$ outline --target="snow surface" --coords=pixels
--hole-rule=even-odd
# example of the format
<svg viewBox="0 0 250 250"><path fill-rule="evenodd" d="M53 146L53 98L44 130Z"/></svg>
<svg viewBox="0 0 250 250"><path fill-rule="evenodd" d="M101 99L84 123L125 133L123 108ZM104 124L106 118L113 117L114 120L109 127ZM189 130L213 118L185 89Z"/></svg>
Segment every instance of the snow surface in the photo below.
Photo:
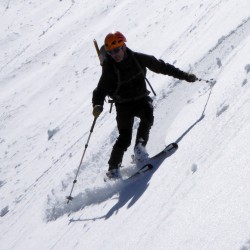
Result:
<svg viewBox="0 0 250 250"><path fill-rule="evenodd" d="M250 0L161 0L116 1L106 0L86 1L64 0L50 1L2 0L0 4L0 226L0 250L19 249L114 249L123 250L127 249L214 250L250 250L250 139ZM103 183L103 177L112 146L117 137L115 110L110 115L108 103L94 128L73 192L74 200L68 204L65 197L69 195L93 120L91 100L93 91L101 74L101 69L93 44L94 37L101 44L106 34L113 30L119 30L125 34L128 40L127 45L133 50L153 55L186 71L194 72L201 79L216 79L216 85L202 81L191 83L148 72L148 77L158 95L154 98L155 122L147 148L151 156L161 150L165 144L175 141L179 143L179 149L174 155L164 161L157 170L132 183ZM124 156L123 173L134 172L131 162L132 145ZM135 120L134 136L139 123Z"/></svg>

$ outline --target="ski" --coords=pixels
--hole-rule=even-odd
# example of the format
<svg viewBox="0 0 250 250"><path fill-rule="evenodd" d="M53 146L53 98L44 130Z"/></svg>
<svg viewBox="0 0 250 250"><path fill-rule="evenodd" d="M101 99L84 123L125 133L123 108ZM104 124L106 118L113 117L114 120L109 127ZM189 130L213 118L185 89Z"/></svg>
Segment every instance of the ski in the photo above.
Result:
<svg viewBox="0 0 250 250"><path fill-rule="evenodd" d="M151 157L145 162L139 166L138 165L139 170L138 170L130 176L123 179L122 176L119 178L112 178L104 177L104 181L106 182L111 181L128 181L134 179L135 179L140 176L143 175L149 171L150 171L159 167L164 160L174 154L178 148L178 144L176 143L172 143L167 146L161 151L152 157Z"/></svg>
<svg viewBox="0 0 250 250"><path fill-rule="evenodd" d="M174 154L178 148L178 144L176 143L172 143L167 146L160 152L154 156L149 158L147 161L147 163L144 163L143 166L140 167L139 170L126 179L127 180L133 179L141 175L142 175L151 170L154 169L156 164L159 165L167 158Z"/></svg>

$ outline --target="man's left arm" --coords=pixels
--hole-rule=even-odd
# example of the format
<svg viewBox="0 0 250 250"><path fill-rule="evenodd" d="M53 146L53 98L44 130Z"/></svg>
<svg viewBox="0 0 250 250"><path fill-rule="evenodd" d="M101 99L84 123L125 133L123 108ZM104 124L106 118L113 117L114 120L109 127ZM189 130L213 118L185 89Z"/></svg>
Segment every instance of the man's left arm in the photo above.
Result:
<svg viewBox="0 0 250 250"><path fill-rule="evenodd" d="M163 75L168 75L181 80L185 80L189 82L194 82L198 79L197 78L194 74L187 73L177 68L170 64L166 63L162 60L161 59L159 60L152 56L138 53L138 56L141 63L150 70L156 73L165 74Z"/></svg>

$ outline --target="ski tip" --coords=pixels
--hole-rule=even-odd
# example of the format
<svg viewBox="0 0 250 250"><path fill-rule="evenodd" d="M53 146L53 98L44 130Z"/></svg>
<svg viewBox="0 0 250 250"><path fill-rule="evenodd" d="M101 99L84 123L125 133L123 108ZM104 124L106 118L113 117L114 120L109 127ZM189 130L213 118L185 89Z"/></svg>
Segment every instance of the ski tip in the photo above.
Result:
<svg viewBox="0 0 250 250"><path fill-rule="evenodd" d="M178 144L174 142L175 143L172 143L167 146L166 147L164 150L166 152L175 152L178 148Z"/></svg>

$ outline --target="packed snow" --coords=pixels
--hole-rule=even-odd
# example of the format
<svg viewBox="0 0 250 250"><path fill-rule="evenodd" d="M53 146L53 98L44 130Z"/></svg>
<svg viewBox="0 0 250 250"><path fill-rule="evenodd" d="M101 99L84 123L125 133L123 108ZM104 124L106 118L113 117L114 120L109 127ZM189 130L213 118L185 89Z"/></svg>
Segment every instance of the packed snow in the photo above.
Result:
<svg viewBox="0 0 250 250"><path fill-rule="evenodd" d="M65 0L49 1L3 0L0 4L1 21L0 40L0 237L0 250L44 249L129 250L133 249L208 250L250 250L250 201L249 197L250 183L250 136L250 0L244 0L161 0L116 1L106 0L86 1ZM179 148L175 154L158 164L157 168L134 181L126 182L119 181L105 183L103 179L112 147L118 135L115 118L115 109L109 114L109 106L106 102L103 112L97 121L81 165L81 160L93 121L91 98L101 74L101 67L93 43L95 38L101 47L106 34L116 30L122 31L127 39L127 46L132 50L152 55L185 71L195 73L200 80L192 83L149 72L147 76L157 95L153 96L155 121L147 148L150 155L155 155L171 142L178 142ZM137 170L130 161L139 120L135 119L133 143L125 155L121 171L125 177ZM66 198L70 193L79 166L80 171L71 196L75 198L68 203Z"/></svg>

